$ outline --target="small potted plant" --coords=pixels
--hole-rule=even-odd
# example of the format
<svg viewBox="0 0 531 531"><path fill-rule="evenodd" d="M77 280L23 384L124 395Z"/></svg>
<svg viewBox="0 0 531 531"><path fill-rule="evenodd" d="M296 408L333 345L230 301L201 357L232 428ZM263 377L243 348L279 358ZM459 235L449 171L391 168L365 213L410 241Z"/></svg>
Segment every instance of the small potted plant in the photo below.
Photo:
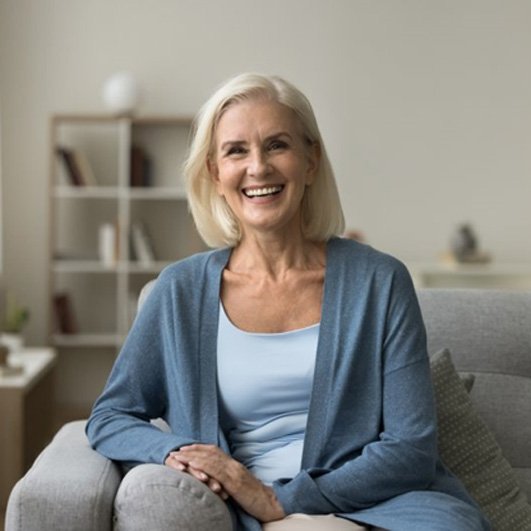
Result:
<svg viewBox="0 0 531 531"><path fill-rule="evenodd" d="M27 308L20 306L14 297L8 294L3 331L0 343L6 346L12 351L21 350L24 343L22 335L22 331L29 319L29 311Z"/></svg>

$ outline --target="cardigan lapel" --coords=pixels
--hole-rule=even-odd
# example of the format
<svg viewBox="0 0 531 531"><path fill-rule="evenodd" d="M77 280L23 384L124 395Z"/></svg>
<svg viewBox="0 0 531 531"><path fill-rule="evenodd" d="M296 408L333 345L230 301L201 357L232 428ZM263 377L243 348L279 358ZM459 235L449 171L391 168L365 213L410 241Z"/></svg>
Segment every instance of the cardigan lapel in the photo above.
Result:
<svg viewBox="0 0 531 531"><path fill-rule="evenodd" d="M219 429L219 419L217 381L217 342L220 292L222 275L231 253L231 249L227 248L212 252L207 264L205 274L205 283L202 294L198 342L200 401L199 409L200 413L200 429L203 441L213 444L220 444Z"/></svg>
<svg viewBox="0 0 531 531"><path fill-rule="evenodd" d="M333 378L338 352L340 321L339 293L340 287L340 272L338 268L337 249L338 238L332 238L327 244L326 267L320 327L311 395L303 449L301 468L310 468L316 466L325 445L329 430L329 424L327 420L327 412L334 407Z"/></svg>

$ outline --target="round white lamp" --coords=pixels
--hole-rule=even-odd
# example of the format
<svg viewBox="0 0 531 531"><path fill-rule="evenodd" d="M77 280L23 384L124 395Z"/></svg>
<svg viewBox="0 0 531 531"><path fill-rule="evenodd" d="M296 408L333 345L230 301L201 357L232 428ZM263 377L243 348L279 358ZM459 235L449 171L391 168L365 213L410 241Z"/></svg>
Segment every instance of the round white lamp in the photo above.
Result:
<svg viewBox="0 0 531 531"><path fill-rule="evenodd" d="M127 72L119 72L114 74L106 80L103 86L102 94L105 105L111 111L116 114L131 114L139 103L140 95L138 84L133 75Z"/></svg>

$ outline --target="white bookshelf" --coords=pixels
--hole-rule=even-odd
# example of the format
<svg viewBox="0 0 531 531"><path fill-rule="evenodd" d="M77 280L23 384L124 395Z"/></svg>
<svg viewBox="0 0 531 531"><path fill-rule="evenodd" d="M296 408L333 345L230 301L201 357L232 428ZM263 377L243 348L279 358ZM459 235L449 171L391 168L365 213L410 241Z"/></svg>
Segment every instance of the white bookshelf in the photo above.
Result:
<svg viewBox="0 0 531 531"><path fill-rule="evenodd" d="M142 287L165 267L175 261L205 248L194 228L188 209L181 171L188 145L191 123L189 117L116 117L101 115L58 115L51 118L50 169L50 246L49 275L50 317L49 321L50 343L58 349L117 350L124 341L135 314L135 302ZM74 185L64 162L56 153L58 147L82 153L89 163L96 182L81 186ZM131 186L131 148L139 145L150 161L150 184L145 186ZM134 256L130 230L135 223L146 228L155 256L148 262L141 262ZM64 333L60 330L53 301L56 294L67 294L77 326L76 333ZM105 224L115 227L116 245L113 260L103 263L99 251L99 230Z"/></svg>

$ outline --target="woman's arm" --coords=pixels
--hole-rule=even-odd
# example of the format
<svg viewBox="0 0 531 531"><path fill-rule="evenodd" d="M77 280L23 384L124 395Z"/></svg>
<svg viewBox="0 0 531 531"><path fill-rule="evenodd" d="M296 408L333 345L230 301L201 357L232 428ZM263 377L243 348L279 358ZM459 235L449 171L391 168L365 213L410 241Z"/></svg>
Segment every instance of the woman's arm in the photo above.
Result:
<svg viewBox="0 0 531 531"><path fill-rule="evenodd" d="M298 512L313 514L337 512L350 512L368 507L386 499L408 491L426 489L434 479L436 462L434 421L431 417L431 408L425 404L430 402L431 390L426 382L427 363L419 362L386 376L384 416L388 418L380 439L365 446L360 456L345 463L337 469L312 469L302 471L292 479L275 482L273 486L279 500L287 514ZM405 391L406 386L410 388L410 392Z"/></svg>
<svg viewBox="0 0 531 531"><path fill-rule="evenodd" d="M166 381L169 369L167 360L171 358L165 351L175 344L174 337L171 297L165 288L165 282L159 280L140 311L112 370L104 391L95 404L87 425L86 432L92 447L110 459L133 464L150 462L162 464L170 451L180 446L196 442L193 437L184 437L162 431L150 423L151 419L164 416L168 402Z"/></svg>

